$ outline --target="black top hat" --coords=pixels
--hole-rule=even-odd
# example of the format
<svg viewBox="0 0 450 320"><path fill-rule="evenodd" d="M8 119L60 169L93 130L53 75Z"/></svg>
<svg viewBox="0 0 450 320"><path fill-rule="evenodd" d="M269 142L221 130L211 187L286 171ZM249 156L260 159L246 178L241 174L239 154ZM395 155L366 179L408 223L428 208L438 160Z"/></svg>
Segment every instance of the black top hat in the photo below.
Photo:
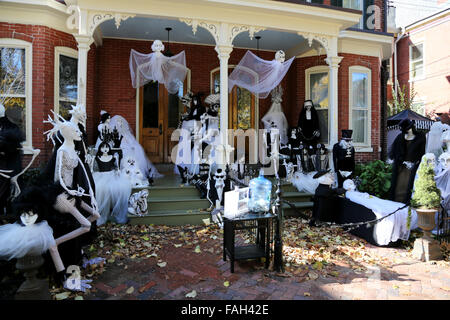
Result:
<svg viewBox="0 0 450 320"><path fill-rule="evenodd" d="M352 140L352 134L353 130L342 130L342 139L347 140Z"/></svg>
<svg viewBox="0 0 450 320"><path fill-rule="evenodd" d="M409 119L403 119L399 124L400 127L402 132L404 132L404 133L410 129L414 126L414 122Z"/></svg>
<svg viewBox="0 0 450 320"><path fill-rule="evenodd" d="M332 170L330 169L326 170L321 170L316 173L313 177L315 179L316 179L326 174Z"/></svg>

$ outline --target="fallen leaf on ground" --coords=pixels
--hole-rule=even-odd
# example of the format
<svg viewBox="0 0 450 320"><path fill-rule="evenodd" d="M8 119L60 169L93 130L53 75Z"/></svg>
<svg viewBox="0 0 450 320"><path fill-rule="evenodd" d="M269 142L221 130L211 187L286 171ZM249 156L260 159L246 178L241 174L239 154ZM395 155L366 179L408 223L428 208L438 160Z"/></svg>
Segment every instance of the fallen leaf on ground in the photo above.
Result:
<svg viewBox="0 0 450 320"><path fill-rule="evenodd" d="M228 287L230 285L229 282L230 281L225 281L224 284L225 287Z"/></svg>
<svg viewBox="0 0 450 320"><path fill-rule="evenodd" d="M127 294L132 294L134 291L134 287L133 286L128 289L126 291Z"/></svg>
<svg viewBox="0 0 450 320"><path fill-rule="evenodd" d="M185 297L190 298L194 298L198 295L197 294L196 290L194 290L189 293L185 295Z"/></svg>
<svg viewBox="0 0 450 320"><path fill-rule="evenodd" d="M70 294L70 292L62 292L64 293L56 294L55 296L56 300L64 300L68 298Z"/></svg>
<svg viewBox="0 0 450 320"><path fill-rule="evenodd" d="M168 262L161 262L163 263L158 263L157 265L162 268L165 267L166 267L167 263Z"/></svg>
<svg viewBox="0 0 450 320"><path fill-rule="evenodd" d="M308 292L304 292L304 296L308 297L312 295Z"/></svg>

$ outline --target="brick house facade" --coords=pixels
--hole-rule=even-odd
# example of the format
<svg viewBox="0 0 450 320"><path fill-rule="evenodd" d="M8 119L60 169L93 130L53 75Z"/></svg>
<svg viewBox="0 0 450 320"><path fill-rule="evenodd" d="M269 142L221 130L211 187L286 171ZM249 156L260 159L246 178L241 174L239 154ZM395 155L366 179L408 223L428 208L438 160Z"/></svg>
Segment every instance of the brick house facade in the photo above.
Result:
<svg viewBox="0 0 450 320"><path fill-rule="evenodd" d="M132 89L128 63L131 48L143 53L150 53L151 40L125 39L104 37L99 43L92 43L88 52L86 90L87 130L90 144L94 144L97 137L97 127L101 110L106 110L112 115L118 114L124 116L132 128L136 128L136 89ZM381 60L389 57L378 54L389 46L390 36L382 31L384 23L382 19L380 30L354 30L339 37L337 56L341 57L337 77L338 81L337 104L337 134L339 138L341 130L349 128L349 106L350 102L349 73L350 68L355 66L364 67L370 70L371 81L370 86L370 139L369 148L362 148L357 153L357 161L368 161L381 158L380 136L381 120L380 116L382 111L380 70ZM77 50L77 38L66 29L66 32L44 25L5 22L0 15L0 39L18 39L32 43L32 147L41 149L41 153L35 163L36 166L45 164L51 155L52 145L42 133L48 129L43 122L54 108L55 47L66 47ZM305 71L309 68L320 66L328 66L326 61L327 55L312 55L308 52L296 57L288 73L281 84L284 90L282 105L290 126L295 126L305 98ZM177 53L184 50L186 54L187 67L191 70L191 91L209 94L211 90L211 71L220 67L217 51L213 45L185 43L170 43L171 52ZM344 12L353 10L335 8L333 1L324 1L320 4L306 4L301 1L282 1L291 2L300 7L334 8L332 13L340 11ZM228 65L236 65L248 49L234 47L228 61ZM259 100L259 120L268 111L271 101L270 97ZM267 60L273 59L275 50L259 50L259 56ZM385 7L384 1L374 1L384 13ZM367 55L364 47L368 42L374 49ZM375 37L383 37L382 41Z"/></svg>

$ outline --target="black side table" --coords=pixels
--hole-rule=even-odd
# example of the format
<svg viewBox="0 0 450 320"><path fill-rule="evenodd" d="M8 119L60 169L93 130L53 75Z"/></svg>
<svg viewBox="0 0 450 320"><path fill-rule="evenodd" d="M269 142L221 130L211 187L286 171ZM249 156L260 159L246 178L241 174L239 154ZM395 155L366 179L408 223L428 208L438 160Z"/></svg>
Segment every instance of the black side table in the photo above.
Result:
<svg viewBox="0 0 450 320"><path fill-rule="evenodd" d="M276 217L273 213L248 213L233 219L224 218L223 255L224 262L229 256L230 260L230 271L234 273L234 261L239 260L245 260L265 258L265 267L268 268L270 259L270 244L272 225L272 219ZM235 232L238 230L254 230L256 233L256 240L254 244L242 246L235 246Z"/></svg>

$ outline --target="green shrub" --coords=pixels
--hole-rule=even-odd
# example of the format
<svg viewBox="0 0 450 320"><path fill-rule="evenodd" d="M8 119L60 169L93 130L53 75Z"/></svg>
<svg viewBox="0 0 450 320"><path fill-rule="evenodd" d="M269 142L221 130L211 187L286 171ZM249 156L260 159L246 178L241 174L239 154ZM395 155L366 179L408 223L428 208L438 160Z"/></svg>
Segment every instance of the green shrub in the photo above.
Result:
<svg viewBox="0 0 450 320"><path fill-rule="evenodd" d="M371 195L384 199L388 198L387 197L391 184L392 166L380 160L376 160L365 164L360 164L355 167L355 173L358 178L358 190L361 192L366 192Z"/></svg>
<svg viewBox="0 0 450 320"><path fill-rule="evenodd" d="M434 171L433 166L425 162L422 162L419 167L417 172L418 176L415 182L414 187L414 192L413 196L411 200L411 206L415 208L430 209L440 208L441 196L440 191L437 187L434 178L435 174Z"/></svg>

